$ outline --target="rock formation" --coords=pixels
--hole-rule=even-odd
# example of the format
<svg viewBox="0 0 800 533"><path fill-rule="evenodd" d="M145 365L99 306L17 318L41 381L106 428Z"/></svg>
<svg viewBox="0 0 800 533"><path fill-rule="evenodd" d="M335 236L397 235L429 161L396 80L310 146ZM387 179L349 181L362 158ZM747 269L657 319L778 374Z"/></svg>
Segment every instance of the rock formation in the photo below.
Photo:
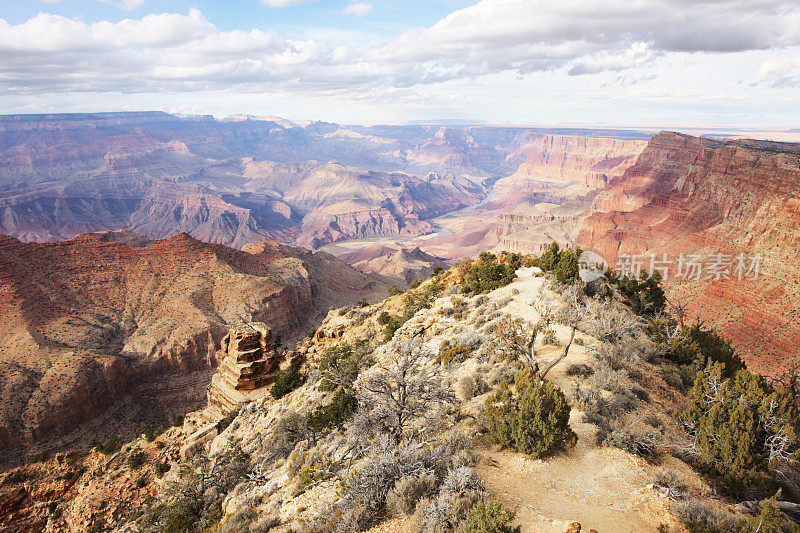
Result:
<svg viewBox="0 0 800 533"><path fill-rule="evenodd" d="M250 323L233 326L222 340L217 358L220 362L219 367L208 389L207 398L208 406L215 415L222 416L258 397L263 397L268 391L264 388L271 384L284 356L275 350L272 330L262 323Z"/></svg>
<svg viewBox="0 0 800 533"><path fill-rule="evenodd" d="M797 354L797 345L800 340L800 262L800 158L798 145L747 141L721 142L674 133L665 132L654 137L637 161L595 198L592 213L584 222L577 240L582 247L595 250L613 264L620 254L667 254L671 259L674 276L680 254L762 256L758 280L706 279L669 283L670 297L689 302L691 315L715 327L731 340L753 370L771 374L780 373Z"/></svg>
<svg viewBox="0 0 800 533"><path fill-rule="evenodd" d="M433 273L434 267L449 268L451 262L424 252L418 246L412 249L395 247L383 244L368 247L352 252L341 254L339 258L363 272L377 274L383 277L388 281L403 287L415 279L427 278Z"/></svg>
<svg viewBox="0 0 800 533"><path fill-rule="evenodd" d="M185 234L154 242L126 233L83 235L59 243L27 243L0 235L0 446L4 463L21 460L24 454L68 448L115 431L127 434L141 426L163 424L202 400L216 362L215 355L231 324L263 322L286 339L326 313L329 308L380 295L385 284L355 270L329 254L269 243L250 244L244 251L201 242Z"/></svg>

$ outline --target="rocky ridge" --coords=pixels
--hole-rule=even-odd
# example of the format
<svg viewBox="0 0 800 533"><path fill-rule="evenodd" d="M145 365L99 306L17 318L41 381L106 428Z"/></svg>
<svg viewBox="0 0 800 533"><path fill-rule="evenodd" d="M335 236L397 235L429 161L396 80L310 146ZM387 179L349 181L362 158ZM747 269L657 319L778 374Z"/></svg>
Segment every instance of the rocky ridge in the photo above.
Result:
<svg viewBox="0 0 800 533"><path fill-rule="evenodd" d="M0 520L16 517L18 524L39 524L47 531L80 531L98 523L111 527L148 527L146 522L131 522L142 517L135 504L146 514L170 497L172 488L188 472L181 465L207 469L221 457L230 464L244 452L249 463L236 484L210 480L205 497L217 511L214 520L227 527L272 527L281 532L326 522L341 494L336 477L325 477L303 486L303 467L310 457L324 457L335 464L346 465L352 435L344 430L296 442L294 449L283 452L278 438L296 419L329 402L333 393L322 390L317 377L280 400L274 401L267 395L246 405L223 426L209 419L209 409L188 415L183 427L170 429L150 442L143 437L124 445L121 451L107 456L94 452L78 465L51 513L48 496L34 501L24 481L0 482L0 502L9 502ZM519 509L516 521L524 530L560 533L595 528L599 531L613 530L622 523L636 530L652 530L665 523L679 531L681 527L669 500L652 481L658 469L652 464L621 449L597 446L597 428L584 420L581 411L575 407L569 422L580 436L575 451L535 462L518 453L490 446L473 421L488 395L486 387L465 396L459 384L480 377L489 389L498 386L507 364L492 356L496 351L490 331L505 316L535 321L537 314L529 300L542 295L557 301L558 296L541 276L527 268L508 286L484 296L461 297L448 287L458 281L444 279L444 291L439 293L429 309L421 309L396 332L397 339L418 337L431 352L425 365L435 370L459 397L457 412L444 414L471 442L480 457L473 467L489 495L500 498L507 507ZM367 307L331 311L313 337L302 340L294 350L305 357L304 371L316 367L328 348L373 340L383 331L378 319L382 312L401 313L410 292ZM582 379L564 371L571 365L599 365L591 348L601 341L582 330L568 358L549 378L564 389ZM640 400L639 416L656 414L665 405L673 405L679 396L646 365L636 366L654 399ZM442 365L432 359L444 339L473 345L471 354L457 364ZM694 496L712 502L711 489L681 461L670 458L669 467L680 470ZM417 531L418 517L381 516L380 530ZM190 459L177 453L190 436L205 427L212 428L211 435ZM372 370L380 371L382 359L391 358L394 343L372 345L377 365ZM560 346L537 342L537 357L543 361L557 356ZM144 467L125 468L125 459L137 450L145 451ZM570 334L564 326L554 325L557 344L562 345ZM369 466L369 446L364 457L353 462L353 472ZM441 279L424 282L414 293L425 294ZM21 475L45 475L40 467L26 467ZM170 464L167 474L155 474L155 465ZM449 312L455 305L465 310L458 317ZM61 455L47 464L66 461ZM112 492L120 498L105 500ZM93 472L80 472L90 464ZM139 475L145 482L137 488Z"/></svg>
<svg viewBox="0 0 800 533"><path fill-rule="evenodd" d="M269 243L251 244L243 251L201 242L185 234L154 242L126 233L82 235L68 241L46 244L24 243L10 237L0 236L0 388L3 400L0 415L0 442L6 467L24 455L74 446L95 436L118 430L129 432L133 426L165 422L203 399L218 347L232 323L263 322L288 339L334 306L380 294L385 284L358 272L328 254ZM150 395L163 401L148 405ZM179 383L187 377L175 391L169 382Z"/></svg>

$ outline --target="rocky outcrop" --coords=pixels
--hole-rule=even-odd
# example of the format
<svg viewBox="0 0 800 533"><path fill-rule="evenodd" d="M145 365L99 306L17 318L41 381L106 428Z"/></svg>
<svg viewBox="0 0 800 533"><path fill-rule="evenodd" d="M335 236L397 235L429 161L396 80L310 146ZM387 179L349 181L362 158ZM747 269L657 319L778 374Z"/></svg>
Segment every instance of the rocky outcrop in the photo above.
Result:
<svg viewBox="0 0 800 533"><path fill-rule="evenodd" d="M139 426L167 423L203 398L220 344L231 324L262 322L286 338L324 316L328 308L379 295L385 284L355 270L330 255L282 245L263 243L249 245L244 251L201 242L185 234L150 243L129 234L82 235L68 241L47 244L23 243L11 237L0 236L0 398L0 444L4 461L20 460L26 452L66 448L112 431L128 432ZM173 390L169 382L182 382L183 390ZM198 377L182 381L169 375ZM93 434L77 431L88 424ZM148 393L131 395L137 389Z"/></svg>
<svg viewBox="0 0 800 533"><path fill-rule="evenodd" d="M753 281L733 279L674 282L669 284L671 297L689 300L692 315L709 322L731 339L753 369L766 373L779 373L797 353L796 346L800 340L800 287L797 281L800 270L800 158L796 145L767 144L742 141L723 142L666 132L655 136L638 159L621 177L611 180L608 187L595 198L592 215L586 218L577 239L578 245L595 250L613 264L620 254L665 253L675 262L681 254L697 253L704 257L715 254L761 256L759 278ZM673 276L678 264L673 263Z"/></svg>
<svg viewBox="0 0 800 533"><path fill-rule="evenodd" d="M268 391L263 389L272 382L285 354L277 352L274 348L274 341L271 329L262 323L238 324L231 328L222 341L217 359L221 361L218 370L212 379L207 395L207 404L214 414L221 416L237 409L256 398L265 396Z"/></svg>

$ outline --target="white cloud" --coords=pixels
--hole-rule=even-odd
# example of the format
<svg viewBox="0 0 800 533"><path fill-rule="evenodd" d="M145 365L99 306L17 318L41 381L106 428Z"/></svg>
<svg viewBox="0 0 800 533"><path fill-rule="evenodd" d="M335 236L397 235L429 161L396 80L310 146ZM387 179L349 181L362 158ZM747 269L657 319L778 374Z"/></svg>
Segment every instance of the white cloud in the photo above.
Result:
<svg viewBox="0 0 800 533"><path fill-rule="evenodd" d="M145 3L145 0L122 0L122 4L125 10L133 10L142 5Z"/></svg>
<svg viewBox="0 0 800 533"><path fill-rule="evenodd" d="M364 16L370 13L373 9L372 5L355 1L349 4L343 11L346 14L352 14L358 16Z"/></svg>
<svg viewBox="0 0 800 533"><path fill-rule="evenodd" d="M100 2L113 5L123 10L132 11L137 8L143 5L146 0L95 0ZM42 0L45 1L62 1L60 0Z"/></svg>
<svg viewBox="0 0 800 533"><path fill-rule="evenodd" d="M638 0L634 2L563 0L482 0L471 6L451 13L431 26L408 31L393 40L362 49L328 40L294 39L261 29L221 31L195 7L186 14L164 13L122 20L90 22L43 13L16 25L0 19L0 91L16 94L119 91L129 93L220 91L255 92L295 91L316 94L348 94L355 98L455 80L470 80L500 73L523 77L539 72L562 72L577 76L642 69L673 55L726 56L749 50L773 50L800 44L800 5L774 0ZM764 64L755 82L773 85L795 83L796 77L775 81L779 68ZM261 0L265 4L278 7L303 3L310 0ZM345 9L357 15L365 14L370 6L356 1ZM144 0L119 0L134 6ZM741 78L752 76L752 72L742 72Z"/></svg>
<svg viewBox="0 0 800 533"><path fill-rule="evenodd" d="M755 85L764 85L777 88L800 87L800 56L794 57L773 57L766 60L759 68L753 80Z"/></svg>

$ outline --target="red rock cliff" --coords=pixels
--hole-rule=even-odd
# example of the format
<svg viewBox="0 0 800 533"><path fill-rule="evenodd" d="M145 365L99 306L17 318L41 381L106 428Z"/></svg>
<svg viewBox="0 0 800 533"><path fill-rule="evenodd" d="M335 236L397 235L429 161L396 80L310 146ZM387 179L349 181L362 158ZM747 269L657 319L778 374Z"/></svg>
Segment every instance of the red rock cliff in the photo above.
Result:
<svg viewBox="0 0 800 533"><path fill-rule="evenodd" d="M0 442L0 448L27 446L46 437L63 437L79 425L103 415L112 404L135 385L156 379L166 373L185 373L214 366L213 355L231 323L261 321L286 337L334 306L375 294L381 287L373 280L326 254L315 254L289 246L261 243L242 251L198 241L184 234L143 246L127 244L138 241L127 234L82 235L68 241L47 244L25 243L0 235ZM201 396L206 383L195 384Z"/></svg>
<svg viewBox="0 0 800 533"><path fill-rule="evenodd" d="M592 214L585 219L577 240L582 247L595 249L612 263L620 253L667 253L670 259L677 259L680 253L763 255L758 281L721 280L717 281L671 282L668 287L672 296L687 298L695 315L706 320L731 339L753 369L767 373L780 372L790 357L800 352L796 347L800 338L800 286L798 282L800 251L800 157L797 145L766 144L747 141L720 142L673 133L662 133L653 138L634 164L621 177L611 180L608 186L594 201Z"/></svg>

